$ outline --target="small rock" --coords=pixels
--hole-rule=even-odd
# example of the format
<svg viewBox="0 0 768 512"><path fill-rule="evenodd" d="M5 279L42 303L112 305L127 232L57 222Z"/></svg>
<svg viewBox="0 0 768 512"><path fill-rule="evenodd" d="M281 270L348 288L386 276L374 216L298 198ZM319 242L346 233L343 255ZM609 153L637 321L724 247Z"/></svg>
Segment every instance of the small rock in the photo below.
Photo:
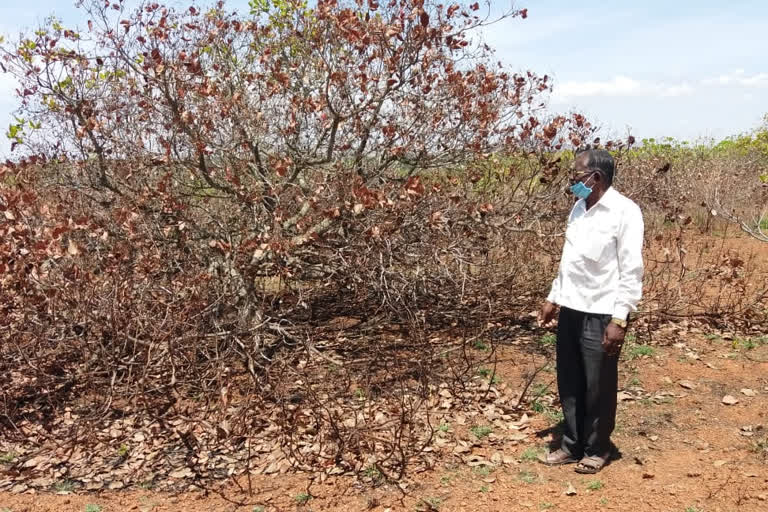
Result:
<svg viewBox="0 0 768 512"><path fill-rule="evenodd" d="M508 455L504 455L502 460L503 464L508 465L517 464L517 460L512 456Z"/></svg>
<svg viewBox="0 0 768 512"><path fill-rule="evenodd" d="M568 483L568 484L564 494L568 496L573 496L577 494L577 492L573 485L569 482Z"/></svg>
<svg viewBox="0 0 768 512"><path fill-rule="evenodd" d="M644 479L651 479L655 478L655 474L648 472L643 472L642 477Z"/></svg>
<svg viewBox="0 0 768 512"><path fill-rule="evenodd" d="M725 395L722 399L722 403L726 405L735 405L739 403L739 400L734 397L735 396L729 395Z"/></svg>
<svg viewBox="0 0 768 512"><path fill-rule="evenodd" d="M699 450L706 450L710 447L709 443L699 440L694 443L694 447Z"/></svg>
<svg viewBox="0 0 768 512"><path fill-rule="evenodd" d="M768 501L768 494L765 493L757 495L757 499L761 501Z"/></svg>
<svg viewBox="0 0 768 512"><path fill-rule="evenodd" d="M740 390L742 394L746 395L744 396L753 397L757 395L757 393L753 390L748 388L744 388Z"/></svg>
<svg viewBox="0 0 768 512"><path fill-rule="evenodd" d="M718 461L714 461L713 464L716 467L721 467L728 463L728 461L726 460L716 460Z"/></svg>
<svg viewBox="0 0 768 512"><path fill-rule="evenodd" d="M28 486L24 484L19 483L10 489L10 492L14 494L20 494L24 492L28 489Z"/></svg>
<svg viewBox="0 0 768 512"><path fill-rule="evenodd" d="M665 376L662 380L662 382L666 384L671 385L673 384L673 382L671 378L667 376Z"/></svg>
<svg viewBox="0 0 768 512"><path fill-rule="evenodd" d="M648 437L650 440L654 442L658 440L659 438L659 436L657 435L652 435Z"/></svg>
<svg viewBox="0 0 768 512"><path fill-rule="evenodd" d="M693 382L686 380L682 380L677 383L683 388L691 390L696 388L696 386Z"/></svg>

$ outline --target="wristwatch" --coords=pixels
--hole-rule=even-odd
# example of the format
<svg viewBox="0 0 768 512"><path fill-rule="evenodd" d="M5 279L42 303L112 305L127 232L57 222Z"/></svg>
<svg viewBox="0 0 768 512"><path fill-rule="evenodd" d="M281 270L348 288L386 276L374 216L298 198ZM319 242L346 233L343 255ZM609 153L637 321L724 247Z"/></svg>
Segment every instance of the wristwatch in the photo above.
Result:
<svg viewBox="0 0 768 512"><path fill-rule="evenodd" d="M613 323L619 326L623 329L627 329L627 321L619 318L614 317L611 319L611 323Z"/></svg>

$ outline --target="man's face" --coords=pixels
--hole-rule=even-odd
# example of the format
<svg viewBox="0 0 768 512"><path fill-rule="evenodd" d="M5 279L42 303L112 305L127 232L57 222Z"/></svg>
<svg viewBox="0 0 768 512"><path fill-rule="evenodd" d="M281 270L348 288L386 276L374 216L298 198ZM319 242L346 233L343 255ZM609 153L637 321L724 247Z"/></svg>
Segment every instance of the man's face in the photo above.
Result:
<svg viewBox="0 0 768 512"><path fill-rule="evenodd" d="M581 182L588 186L593 187L599 182L599 173L591 169L587 166L588 156L586 155L579 155L574 161L569 171L569 185L573 185L579 182Z"/></svg>

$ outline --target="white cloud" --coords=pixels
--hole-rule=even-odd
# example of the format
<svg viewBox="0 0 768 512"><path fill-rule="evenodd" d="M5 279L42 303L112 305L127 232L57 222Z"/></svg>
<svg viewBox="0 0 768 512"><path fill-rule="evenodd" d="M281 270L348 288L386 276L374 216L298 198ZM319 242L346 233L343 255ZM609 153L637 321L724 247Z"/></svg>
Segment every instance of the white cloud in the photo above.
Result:
<svg viewBox="0 0 768 512"><path fill-rule="evenodd" d="M620 75L606 81L566 81L559 84L555 84L552 97L555 102L566 102L574 98L593 97L640 97L644 96L665 97L674 97L692 94L695 89L687 83L670 84L635 79Z"/></svg>
<svg viewBox="0 0 768 512"><path fill-rule="evenodd" d="M715 78L710 78L703 81L704 84L709 85L735 86L748 87L768 87L768 73L762 72L751 75L747 75L743 69L739 69L729 73L720 75Z"/></svg>

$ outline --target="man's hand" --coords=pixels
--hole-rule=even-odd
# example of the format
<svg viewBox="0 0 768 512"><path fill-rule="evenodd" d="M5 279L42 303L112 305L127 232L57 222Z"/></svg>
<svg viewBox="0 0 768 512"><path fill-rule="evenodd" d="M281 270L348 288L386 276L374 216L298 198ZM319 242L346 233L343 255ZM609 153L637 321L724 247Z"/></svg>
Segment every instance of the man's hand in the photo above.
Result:
<svg viewBox="0 0 768 512"><path fill-rule="evenodd" d="M537 322L539 327L551 327L554 325L555 315L557 311L557 306L551 302L545 301L542 306L540 310L538 315Z"/></svg>
<svg viewBox="0 0 768 512"><path fill-rule="evenodd" d="M610 356L618 355L621 349L625 339L626 331L625 329L615 323L610 322L606 328L604 334L604 338L602 344L605 353Z"/></svg>

